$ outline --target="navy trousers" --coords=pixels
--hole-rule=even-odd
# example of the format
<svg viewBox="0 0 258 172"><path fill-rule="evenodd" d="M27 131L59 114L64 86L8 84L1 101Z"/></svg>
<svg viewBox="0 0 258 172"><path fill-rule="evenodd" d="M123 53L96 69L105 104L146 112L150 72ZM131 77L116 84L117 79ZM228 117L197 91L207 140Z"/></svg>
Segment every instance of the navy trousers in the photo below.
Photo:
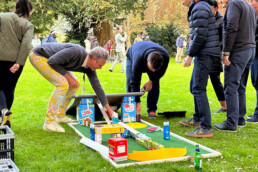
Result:
<svg viewBox="0 0 258 172"><path fill-rule="evenodd" d="M243 50L233 53L229 56L229 61L232 63L228 66L225 66L224 69L225 80L224 83L225 95L227 107L227 124L230 126L237 126L238 124L239 119L244 119L244 115L246 114L246 86L249 73L249 69L253 59L255 55L255 48L249 48L244 50Z"/></svg>
<svg viewBox="0 0 258 172"><path fill-rule="evenodd" d="M6 108L10 110L12 106L14 98L14 93L17 82L23 69L23 66L20 66L19 70L14 73L11 73L9 69L15 64L14 62L2 61L0 61L0 110Z"/></svg>
<svg viewBox="0 0 258 172"><path fill-rule="evenodd" d="M209 55L200 55L194 58L194 66L192 74L192 76L190 84L190 90L194 97L195 111L195 115L194 113L193 118L197 121L201 121L201 128L209 130L212 128L211 123L211 115L206 90L209 74L212 67L216 59L217 58Z"/></svg>
<svg viewBox="0 0 258 172"><path fill-rule="evenodd" d="M256 96L257 100L255 109L254 114L255 115L257 115L258 117L258 57L255 57L251 65L251 76L252 84L256 90Z"/></svg>
<svg viewBox="0 0 258 172"><path fill-rule="evenodd" d="M159 97L160 87L159 80L158 80L152 83L152 89L148 92L147 101L147 111L150 112L156 112L157 110L157 105ZM132 64L131 60L127 58L126 67L126 88L127 92L131 92L130 81L131 83L132 77Z"/></svg>

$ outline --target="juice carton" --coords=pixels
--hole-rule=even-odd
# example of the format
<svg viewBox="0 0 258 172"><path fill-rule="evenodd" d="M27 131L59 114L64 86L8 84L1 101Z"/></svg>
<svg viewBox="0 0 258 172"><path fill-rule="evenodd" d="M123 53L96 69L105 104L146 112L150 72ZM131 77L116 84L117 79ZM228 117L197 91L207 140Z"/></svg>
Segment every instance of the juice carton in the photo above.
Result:
<svg viewBox="0 0 258 172"><path fill-rule="evenodd" d="M81 105L93 104L93 98L81 98L80 102L80 106Z"/></svg>
<svg viewBox="0 0 258 172"><path fill-rule="evenodd" d="M135 102L135 96L124 96L123 99L123 103L130 103Z"/></svg>
<svg viewBox="0 0 258 172"><path fill-rule="evenodd" d="M122 122L135 122L136 120L136 103L134 102L132 103L122 103L121 111L122 113Z"/></svg>
<svg viewBox="0 0 258 172"><path fill-rule="evenodd" d="M88 126L92 123L93 125L95 121L95 109L94 104L89 104L91 105L79 105L77 108L77 115L79 119L79 123L80 125L84 125Z"/></svg>

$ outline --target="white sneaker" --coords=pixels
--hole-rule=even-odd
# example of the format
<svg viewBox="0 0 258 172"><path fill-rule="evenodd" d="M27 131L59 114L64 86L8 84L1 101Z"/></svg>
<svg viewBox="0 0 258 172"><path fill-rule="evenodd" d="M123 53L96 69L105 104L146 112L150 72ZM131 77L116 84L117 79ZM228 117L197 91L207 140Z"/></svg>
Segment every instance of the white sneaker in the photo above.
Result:
<svg viewBox="0 0 258 172"><path fill-rule="evenodd" d="M43 125L43 129L48 131L59 132L65 132L65 129L59 125L59 124L55 122L50 122L52 123L46 123Z"/></svg>
<svg viewBox="0 0 258 172"><path fill-rule="evenodd" d="M70 123L74 122L74 120L65 116L66 117L63 117L59 118L61 117L56 117L55 120L55 122L60 123Z"/></svg>

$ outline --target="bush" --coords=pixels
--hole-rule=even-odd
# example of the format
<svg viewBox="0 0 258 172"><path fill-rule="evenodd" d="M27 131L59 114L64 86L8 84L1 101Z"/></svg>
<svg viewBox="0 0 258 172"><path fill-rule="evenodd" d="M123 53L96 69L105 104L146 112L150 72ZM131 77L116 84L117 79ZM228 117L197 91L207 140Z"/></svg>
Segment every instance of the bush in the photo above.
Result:
<svg viewBox="0 0 258 172"><path fill-rule="evenodd" d="M176 52L176 40L179 35L179 32L177 26L176 26L172 23L168 24L167 24L162 27L154 24L148 25L146 28L146 30L149 36L150 40L164 47L168 51L171 56L175 54Z"/></svg>
<svg viewBox="0 0 258 172"><path fill-rule="evenodd" d="M68 42L71 43L80 45L80 40L76 40L72 39Z"/></svg>

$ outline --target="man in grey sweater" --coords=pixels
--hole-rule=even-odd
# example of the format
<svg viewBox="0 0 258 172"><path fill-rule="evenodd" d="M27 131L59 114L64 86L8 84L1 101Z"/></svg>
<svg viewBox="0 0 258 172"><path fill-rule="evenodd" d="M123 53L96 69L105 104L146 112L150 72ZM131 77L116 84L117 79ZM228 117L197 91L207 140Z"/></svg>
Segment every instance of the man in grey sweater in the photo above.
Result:
<svg viewBox="0 0 258 172"><path fill-rule="evenodd" d="M111 114L115 113L110 107L104 92L101 86L95 70L97 69L101 69L104 64L105 64L108 57L108 52L104 48L98 47L93 49L87 53L84 48L78 45L69 43L52 43L48 44L43 44L33 49L32 53L30 55L30 60L32 64L39 72L43 76L52 84L56 87L51 97L48 107L45 123L43 127L44 130L59 132L66 132L57 122L68 123L73 121L65 116L65 112L68 105L71 99L71 96L75 94L78 89L80 85L78 79L73 75L71 71L81 72L87 75L90 82L95 92L102 104L107 110Z"/></svg>

